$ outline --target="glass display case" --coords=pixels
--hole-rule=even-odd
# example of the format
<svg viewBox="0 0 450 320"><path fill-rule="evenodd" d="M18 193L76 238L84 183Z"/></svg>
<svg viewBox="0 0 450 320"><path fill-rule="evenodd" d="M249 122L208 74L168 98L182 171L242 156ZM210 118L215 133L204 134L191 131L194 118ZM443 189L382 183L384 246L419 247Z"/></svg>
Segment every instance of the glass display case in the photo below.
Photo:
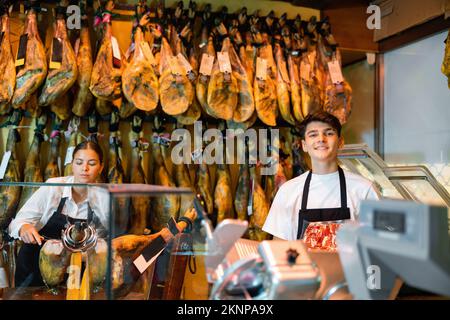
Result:
<svg viewBox="0 0 450 320"><path fill-rule="evenodd" d="M388 166L381 157L370 149L364 144L354 144L350 145L346 145L339 151L338 158L342 166L348 170L361 175L372 181L379 189L383 197L387 198L411 200L422 203L446 206L450 208L450 195L447 191L436 179L428 169L424 166Z"/></svg>
<svg viewBox="0 0 450 320"><path fill-rule="evenodd" d="M63 183L26 183L0 182L0 191L9 196L1 198L0 215L2 226L0 267L3 286L0 291L4 300L92 300L115 299L139 300L152 299L206 299L208 295L208 285L203 261L207 232L201 218L203 214L202 206L190 188L177 188L140 184L85 184ZM24 243L25 239L18 239L19 230L24 223L34 224L40 235L31 240L42 244Z"/></svg>

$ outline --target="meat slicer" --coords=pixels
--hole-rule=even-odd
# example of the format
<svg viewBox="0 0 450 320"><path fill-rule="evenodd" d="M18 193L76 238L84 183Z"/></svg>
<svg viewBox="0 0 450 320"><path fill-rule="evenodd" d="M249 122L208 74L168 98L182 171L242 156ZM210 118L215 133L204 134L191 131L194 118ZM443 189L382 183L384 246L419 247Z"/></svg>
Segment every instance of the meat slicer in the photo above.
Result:
<svg viewBox="0 0 450 320"><path fill-rule="evenodd" d="M208 282L212 285L209 298L214 300L235 299L304 299L313 297L320 285L320 275L317 267L310 259L303 242L299 241L265 241L261 243L241 238L244 234L248 226L247 221L231 219L225 219L213 229L212 225L200 204L197 198L194 203L199 221L205 231L206 243L205 268Z"/></svg>
<svg viewBox="0 0 450 320"><path fill-rule="evenodd" d="M362 202L360 211L359 222L345 223L337 233L337 245L348 288L354 299L391 299L395 298L403 282L412 287L440 295L450 296L450 240L447 208L399 200L371 201L367 200Z"/></svg>
<svg viewBox="0 0 450 320"><path fill-rule="evenodd" d="M404 201L383 200L362 202L359 221L345 223L337 233L338 252L328 252L308 251L302 241L264 241L260 243L240 238L246 230L246 223L238 220L226 220L209 233L207 256L205 260L208 279L212 285L209 298L214 300L239 299L272 300L277 299L392 299L396 297L403 283L413 287L446 296L450 296L450 241L447 208L433 206Z"/></svg>

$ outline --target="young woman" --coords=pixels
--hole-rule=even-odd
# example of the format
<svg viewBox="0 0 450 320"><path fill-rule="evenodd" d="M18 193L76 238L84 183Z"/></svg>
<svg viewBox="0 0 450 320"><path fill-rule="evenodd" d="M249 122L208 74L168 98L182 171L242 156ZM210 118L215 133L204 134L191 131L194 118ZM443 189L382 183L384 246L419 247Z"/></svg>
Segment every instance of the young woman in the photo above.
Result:
<svg viewBox="0 0 450 320"><path fill-rule="evenodd" d="M102 198L103 194L90 189L88 202L88 188L84 186L61 186L42 186L36 191L18 212L9 226L9 233L12 237L21 239L24 243L19 252L16 265L15 282L16 287L25 286L39 286L44 285L39 271L39 250L45 239L59 239L68 222L86 221L91 219L97 224L107 226L108 204L109 202ZM68 184L75 183L86 184L95 182L103 168L103 154L99 145L91 141L85 141L76 146L73 153L72 168L73 176L61 177L49 179L48 183Z"/></svg>

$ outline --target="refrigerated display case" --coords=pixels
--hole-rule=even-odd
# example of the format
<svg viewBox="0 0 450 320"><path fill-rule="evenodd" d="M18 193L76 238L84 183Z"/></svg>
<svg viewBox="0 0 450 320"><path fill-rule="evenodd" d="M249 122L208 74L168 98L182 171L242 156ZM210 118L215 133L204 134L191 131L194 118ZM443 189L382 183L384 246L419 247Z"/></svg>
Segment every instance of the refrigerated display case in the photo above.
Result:
<svg viewBox="0 0 450 320"><path fill-rule="evenodd" d="M372 181L376 185L384 198L411 200L422 203L447 206L445 207L450 207L450 195L447 191L436 179L427 167L419 165L409 166L388 166L379 155L373 151L365 144L351 144L345 146L339 151L338 158L341 165L348 170L361 175Z"/></svg>
<svg viewBox="0 0 450 320"><path fill-rule="evenodd" d="M7 233L3 232L2 249L4 280L8 285L3 290L3 299L25 300L79 300L128 299L136 300L157 299L183 299L186 291L208 290L200 287L207 283L203 267L196 257L204 254L206 234L194 208L181 214L169 206L176 206L180 199L194 203L195 197L191 189L138 184L15 183L1 182L0 188L39 188L41 197L46 197L46 209L57 207L61 195L75 187L85 189L90 212L86 221L68 219L61 233L61 237L44 237L38 251L39 273L43 281L40 285L20 285L14 282L15 275L18 265L23 260L18 259L20 252L25 246L21 240L8 237ZM29 201L37 200L36 191ZM173 221L169 211L175 212ZM197 280L192 282L193 272ZM38 230L43 226L38 221ZM134 234L129 233L131 229L135 230ZM142 232L136 232L140 227ZM145 222L139 225L140 220Z"/></svg>

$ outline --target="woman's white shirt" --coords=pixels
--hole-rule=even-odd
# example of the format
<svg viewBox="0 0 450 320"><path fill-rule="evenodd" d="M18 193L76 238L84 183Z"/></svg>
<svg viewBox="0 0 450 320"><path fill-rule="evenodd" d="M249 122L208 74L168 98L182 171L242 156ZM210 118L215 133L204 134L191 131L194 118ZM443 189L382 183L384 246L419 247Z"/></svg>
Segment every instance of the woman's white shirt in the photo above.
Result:
<svg viewBox="0 0 450 320"><path fill-rule="evenodd" d="M25 224L33 224L38 231L43 228L57 209L62 198L67 197L64 207L61 213L75 219L87 219L88 215L88 203L94 212L94 215L97 216L104 227L108 227L109 205L108 193L98 187L88 187L88 198L81 203L77 204L72 197L72 186L43 186L36 190L30 198L17 213L15 218L11 222L8 228L8 231L11 237L20 239L19 234L20 228ZM48 179L46 183L74 183L74 176L67 176Z"/></svg>

